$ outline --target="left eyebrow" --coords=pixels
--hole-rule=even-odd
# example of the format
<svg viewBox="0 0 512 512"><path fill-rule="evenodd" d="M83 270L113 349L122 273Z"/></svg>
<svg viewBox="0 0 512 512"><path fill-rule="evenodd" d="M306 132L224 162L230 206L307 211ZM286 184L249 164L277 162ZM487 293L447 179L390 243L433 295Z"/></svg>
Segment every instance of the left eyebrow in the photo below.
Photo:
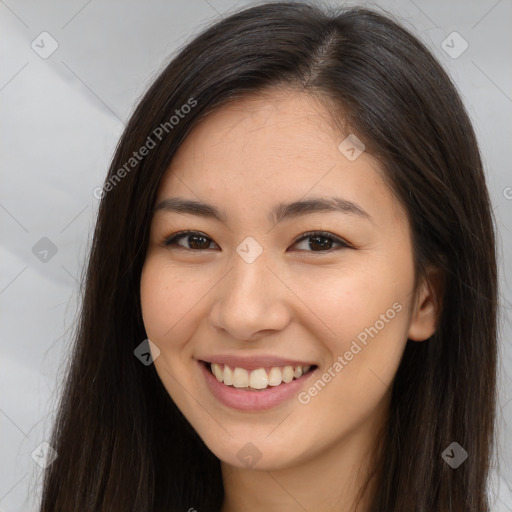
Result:
<svg viewBox="0 0 512 512"><path fill-rule="evenodd" d="M351 215L359 216L368 220L373 221L372 217L359 205L351 201L337 197L323 197L305 200L301 200L287 203L279 203L272 211L269 217L270 221L274 221L276 224L286 219L321 212L339 212Z"/></svg>
<svg viewBox="0 0 512 512"><path fill-rule="evenodd" d="M345 214L358 216L373 222L372 217L359 205L351 201L337 197L322 197L305 200L301 200L290 202L281 202L274 207L268 216L269 222L277 224L286 219L322 212L340 212ZM220 212L218 208L212 205L199 201L176 197L171 198L167 198L158 203L154 211L162 210L199 216L207 218L213 218L223 223L227 222L226 216Z"/></svg>

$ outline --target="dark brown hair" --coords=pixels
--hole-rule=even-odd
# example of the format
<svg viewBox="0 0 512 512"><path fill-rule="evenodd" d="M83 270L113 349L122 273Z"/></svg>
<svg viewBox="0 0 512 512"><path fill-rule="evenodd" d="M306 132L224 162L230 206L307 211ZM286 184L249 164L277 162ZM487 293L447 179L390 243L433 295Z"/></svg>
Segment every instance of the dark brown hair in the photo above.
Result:
<svg viewBox="0 0 512 512"><path fill-rule="evenodd" d="M449 77L422 43L389 16L361 8L324 9L301 3L269 3L245 9L212 25L186 45L157 78L135 109L118 144L102 195L83 291L81 315L51 442L59 457L45 472L41 512L185 511L192 507L199 511L218 512L224 497L219 461L208 449L168 395L152 365L144 366L134 355L134 350L146 337L141 314L139 287L156 193L162 177L185 136L209 113L234 99L277 87L308 92L339 108L339 115L384 167L387 180L409 215L417 273L422 276L428 264L443 270L444 279L443 305L437 332L425 343L408 342L393 384L390 415L382 441L381 456L375 460L375 492L369 512L487 512L486 486L494 439L497 285L493 218L475 134L461 100ZM469 459L454 471L440 455L454 441L468 451ZM129 159L148 143L148 136L157 144L136 162ZM159 141L154 132L159 127L165 132Z"/></svg>

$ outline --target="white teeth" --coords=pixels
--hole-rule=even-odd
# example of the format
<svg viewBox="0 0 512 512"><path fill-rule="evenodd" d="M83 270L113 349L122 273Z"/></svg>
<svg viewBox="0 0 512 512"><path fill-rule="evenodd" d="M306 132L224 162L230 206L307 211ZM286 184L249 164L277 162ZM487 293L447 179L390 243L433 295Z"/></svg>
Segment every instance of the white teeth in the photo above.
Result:
<svg viewBox="0 0 512 512"><path fill-rule="evenodd" d="M223 378L223 380L224 384L229 385L233 385L233 372L230 367L229 368L226 364L224 367Z"/></svg>
<svg viewBox="0 0 512 512"><path fill-rule="evenodd" d="M219 365L215 363L212 363L212 371L215 376L219 382L223 382L223 372Z"/></svg>
<svg viewBox="0 0 512 512"><path fill-rule="evenodd" d="M271 386L276 386L282 383L282 373L280 369L276 367L272 367L268 375L268 384Z"/></svg>
<svg viewBox="0 0 512 512"><path fill-rule="evenodd" d="M282 371L282 380L286 383L291 382L293 379L294 375L294 371L292 366L285 366L283 370Z"/></svg>
<svg viewBox="0 0 512 512"><path fill-rule="evenodd" d="M238 367L234 369L233 374L232 381L233 379L233 386L238 388L245 387L249 387L249 375L246 369L238 368Z"/></svg>
<svg viewBox="0 0 512 512"><path fill-rule="evenodd" d="M282 382L287 383L299 378L310 370L312 366L298 366L272 367L268 373L262 368L250 371L236 367L232 369L228 366L215 363L211 363L211 369L217 380L227 385L239 388L250 388L259 390L264 389L270 386L279 386Z"/></svg>
<svg viewBox="0 0 512 512"><path fill-rule="evenodd" d="M253 370L250 374L249 385L251 388L258 389L263 389L267 387L268 383L268 379L266 371L263 369Z"/></svg>

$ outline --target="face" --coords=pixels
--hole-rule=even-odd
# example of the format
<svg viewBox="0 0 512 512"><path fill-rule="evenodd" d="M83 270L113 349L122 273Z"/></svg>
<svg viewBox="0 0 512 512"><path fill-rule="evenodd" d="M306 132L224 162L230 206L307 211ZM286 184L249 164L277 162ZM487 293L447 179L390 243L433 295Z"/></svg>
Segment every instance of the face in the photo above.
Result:
<svg viewBox="0 0 512 512"><path fill-rule="evenodd" d="M287 91L256 96L237 101L208 116L190 134L180 148L160 184L146 258L141 277L141 301L146 334L160 352L154 363L159 377L172 399L215 455L228 464L249 468L249 456L258 459L257 468L266 470L290 467L349 443L368 443L384 420L389 403L389 391L408 337L418 341L431 335L434 327L426 292L415 293L411 238L406 213L382 180L380 164L366 152L351 151L346 135L334 130L327 111L309 95ZM212 361L217 378L210 371Z"/></svg>

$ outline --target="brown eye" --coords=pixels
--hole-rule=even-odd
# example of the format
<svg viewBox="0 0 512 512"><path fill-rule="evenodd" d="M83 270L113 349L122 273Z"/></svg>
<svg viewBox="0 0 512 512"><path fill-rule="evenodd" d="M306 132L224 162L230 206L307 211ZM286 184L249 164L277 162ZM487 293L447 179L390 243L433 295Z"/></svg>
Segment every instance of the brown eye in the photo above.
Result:
<svg viewBox="0 0 512 512"><path fill-rule="evenodd" d="M310 240L306 248L301 250L305 250L311 252L325 252L332 249L333 245L337 245L341 248L347 248L351 247L349 244L340 238L328 232L309 232L301 236L294 244L295 245L306 240Z"/></svg>
<svg viewBox="0 0 512 512"><path fill-rule="evenodd" d="M163 242L166 247L173 246L177 246L185 249L194 250L202 250L209 249L210 244L215 242L208 237L204 234L199 232L191 231L186 231L177 233L169 237ZM183 239L187 240L186 245L179 243L177 243Z"/></svg>

